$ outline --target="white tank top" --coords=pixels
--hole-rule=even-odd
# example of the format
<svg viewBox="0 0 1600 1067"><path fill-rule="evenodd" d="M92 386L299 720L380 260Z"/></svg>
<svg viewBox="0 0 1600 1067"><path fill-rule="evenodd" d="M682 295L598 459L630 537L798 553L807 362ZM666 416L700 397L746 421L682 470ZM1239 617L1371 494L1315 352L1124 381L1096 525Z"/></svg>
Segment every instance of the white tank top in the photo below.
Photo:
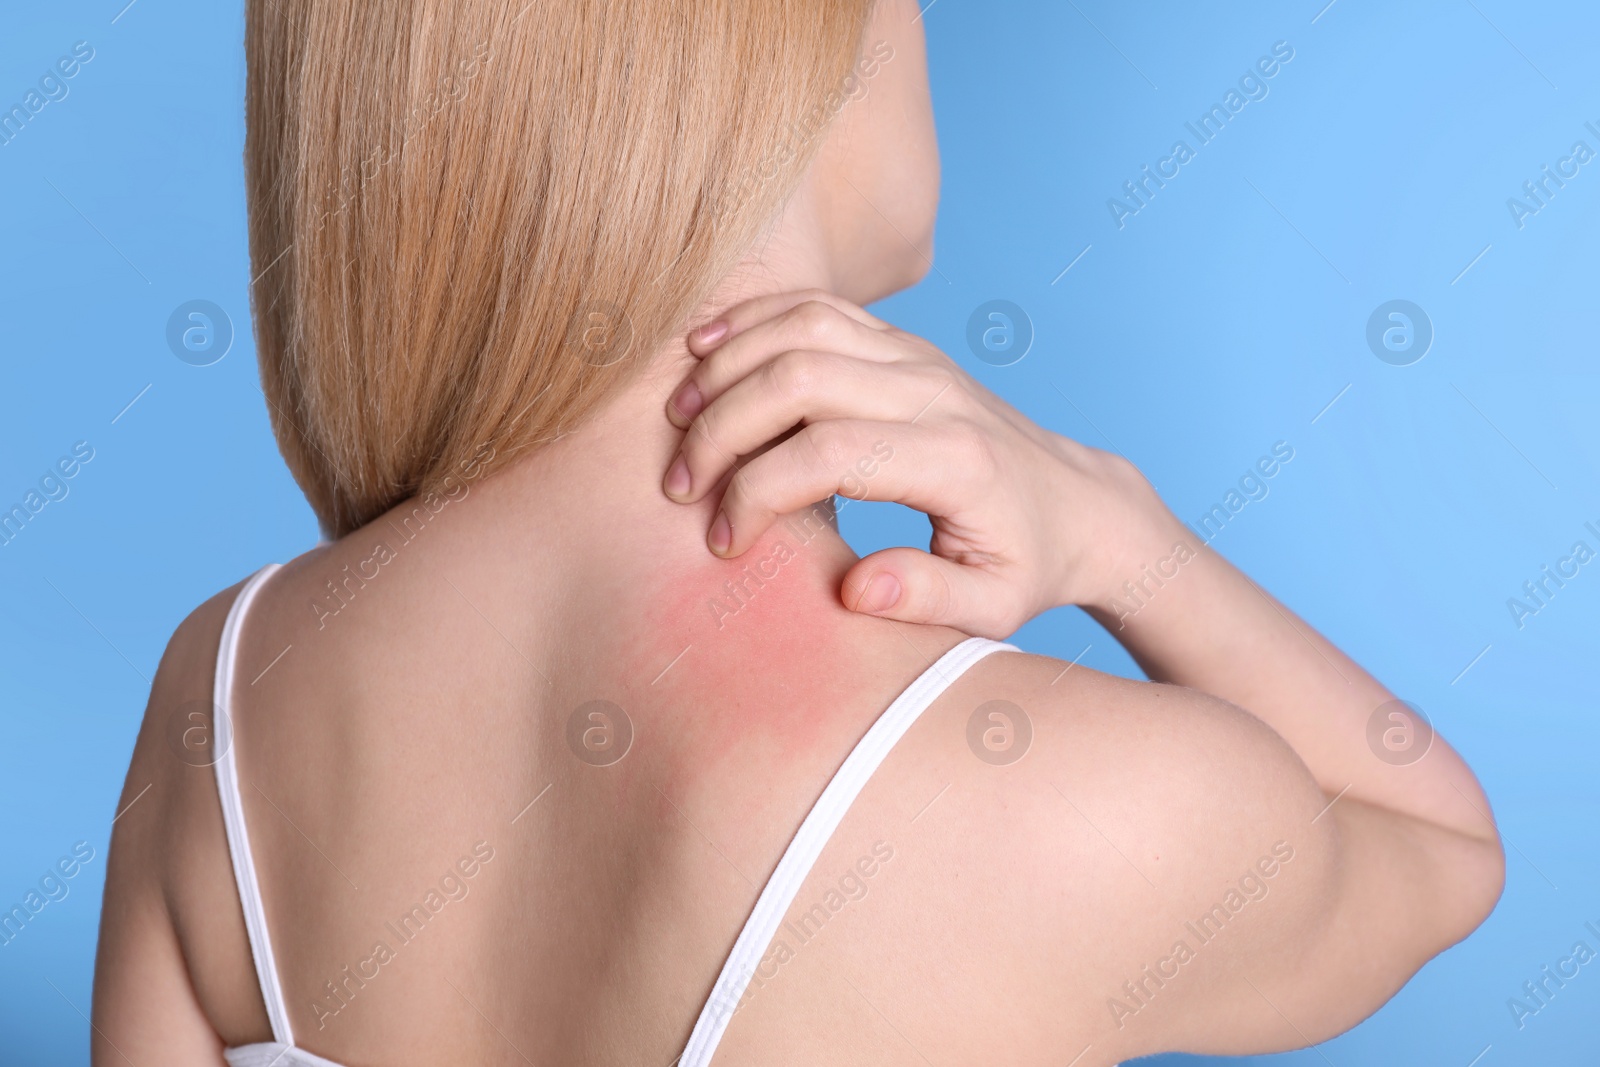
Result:
<svg viewBox="0 0 1600 1067"><path fill-rule="evenodd" d="M973 637L954 647L922 674L884 712L851 751L797 831L757 901L700 1013L677 1067L707 1067L734 1012L806 877L852 803L900 738L941 693L975 663L995 651L1017 651L1012 645ZM214 763L227 838L255 967L275 1040L224 1050L229 1067L338 1067L342 1066L296 1046L274 958L244 818L229 714L239 634L252 600L278 564L270 564L247 581L232 607L223 626L214 683L215 743L222 756Z"/></svg>

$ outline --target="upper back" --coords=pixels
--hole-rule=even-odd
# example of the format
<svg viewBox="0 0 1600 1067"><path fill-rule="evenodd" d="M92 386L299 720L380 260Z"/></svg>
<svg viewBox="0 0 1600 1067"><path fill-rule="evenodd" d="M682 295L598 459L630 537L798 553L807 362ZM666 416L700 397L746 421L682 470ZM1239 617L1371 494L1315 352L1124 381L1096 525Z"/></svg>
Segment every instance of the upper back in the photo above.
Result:
<svg viewBox="0 0 1600 1067"><path fill-rule="evenodd" d="M302 557L269 578L243 626L229 712L242 798L276 963L298 1044L340 1063L669 1062L680 1052L745 919L795 831L845 756L892 700L962 635L851 615L832 593L848 559L822 540L811 558L758 571L721 609L682 575L626 582L571 562L563 582L522 585L415 539L378 554L355 538ZM1175 914L1203 912L1222 876L1282 847L1316 857L1321 834L1262 798L1298 795L1276 736L1233 708L1038 657L999 653L977 664L935 701L875 773L821 854L727 1028L725 1062L920 1062L930 1046L975 1059L1005 1047L1016 1062L1055 1062L1072 1035L1096 1033L1087 1065L1161 1035L1107 1036L1107 996L1172 944ZM149 809L121 828L112 878L154 885L164 901L203 1013L228 1046L270 1039L228 857L211 759L174 758L172 722L209 697L220 630L236 589L206 603L178 632L163 664L128 783L152 781ZM1279 883L1316 883L1310 858ZM1019 1015L1050 1022L1006 1032Z"/></svg>

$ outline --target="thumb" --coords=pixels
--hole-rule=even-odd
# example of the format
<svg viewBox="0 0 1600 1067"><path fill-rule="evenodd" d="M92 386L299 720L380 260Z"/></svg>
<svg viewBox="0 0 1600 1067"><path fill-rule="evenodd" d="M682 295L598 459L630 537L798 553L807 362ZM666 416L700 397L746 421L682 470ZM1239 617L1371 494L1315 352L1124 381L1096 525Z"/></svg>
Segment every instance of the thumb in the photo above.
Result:
<svg viewBox="0 0 1600 1067"><path fill-rule="evenodd" d="M1003 578L981 568L960 564L912 548L900 547L879 551L857 562L846 574L841 591L842 603L851 611L911 623L949 626L974 636L1002 639L1015 631L1021 620L1014 593Z"/></svg>

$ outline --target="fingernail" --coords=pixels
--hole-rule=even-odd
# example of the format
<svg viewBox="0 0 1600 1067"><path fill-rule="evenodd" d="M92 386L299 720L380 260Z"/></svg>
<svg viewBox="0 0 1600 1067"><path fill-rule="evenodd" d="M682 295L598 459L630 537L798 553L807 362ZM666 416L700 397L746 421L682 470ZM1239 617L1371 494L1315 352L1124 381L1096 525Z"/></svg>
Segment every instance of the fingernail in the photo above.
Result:
<svg viewBox="0 0 1600 1067"><path fill-rule="evenodd" d="M664 488L667 495L675 498L684 496L690 491L691 479L686 460L680 453L670 467L665 479Z"/></svg>
<svg viewBox="0 0 1600 1067"><path fill-rule="evenodd" d="M714 553L720 556L727 552L731 543L731 525L724 512L719 511L710 529L708 540L708 545Z"/></svg>
<svg viewBox="0 0 1600 1067"><path fill-rule="evenodd" d="M885 611L894 606L901 596L901 585L894 576L886 572L879 572L870 579L857 606L858 610L874 613Z"/></svg>
<svg viewBox="0 0 1600 1067"><path fill-rule="evenodd" d="M723 338L728 331L729 325L725 320L718 320L698 328L694 333L694 339L698 344L705 345L715 344Z"/></svg>
<svg viewBox="0 0 1600 1067"><path fill-rule="evenodd" d="M700 413L704 406L704 401L700 391L694 381L684 383L672 399L672 407L683 417L686 422L692 420Z"/></svg>

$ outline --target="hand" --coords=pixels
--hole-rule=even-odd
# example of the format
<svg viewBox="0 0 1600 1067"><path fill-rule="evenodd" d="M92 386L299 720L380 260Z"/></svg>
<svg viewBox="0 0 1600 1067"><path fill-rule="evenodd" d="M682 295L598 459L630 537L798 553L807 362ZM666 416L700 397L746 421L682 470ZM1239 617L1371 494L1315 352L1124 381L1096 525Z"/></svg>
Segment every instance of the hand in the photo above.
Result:
<svg viewBox="0 0 1600 1067"><path fill-rule="evenodd" d="M700 500L733 471L707 537L712 552L729 559L749 549L777 517L838 492L851 498L897 501L927 514L934 528L929 551L891 548L861 559L846 575L840 599L851 610L909 622L949 625L973 635L1004 637L1044 610L1069 603L1102 605L1185 532L1130 462L1041 429L968 376L936 347L827 292L811 291L763 297L744 303L689 336L689 348L701 361L668 403L668 418L688 433L663 482L667 496L684 503ZM800 425L800 431L739 467L737 461Z"/></svg>

